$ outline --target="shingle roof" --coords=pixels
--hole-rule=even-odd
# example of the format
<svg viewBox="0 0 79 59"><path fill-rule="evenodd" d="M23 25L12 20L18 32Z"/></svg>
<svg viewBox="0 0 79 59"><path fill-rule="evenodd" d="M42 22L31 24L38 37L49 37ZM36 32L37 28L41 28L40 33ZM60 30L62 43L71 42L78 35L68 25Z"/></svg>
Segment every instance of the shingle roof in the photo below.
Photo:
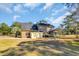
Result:
<svg viewBox="0 0 79 59"><path fill-rule="evenodd" d="M38 30L38 27L41 26L51 26L52 28L52 25L48 24L41 23L37 24L25 23L20 23L21 25L21 29L24 30Z"/></svg>
<svg viewBox="0 0 79 59"><path fill-rule="evenodd" d="M45 23L40 23L37 25L44 26L51 26L52 28L53 25Z"/></svg>
<svg viewBox="0 0 79 59"><path fill-rule="evenodd" d="M24 30L31 30L32 26L32 24L30 23L21 23L21 29Z"/></svg>

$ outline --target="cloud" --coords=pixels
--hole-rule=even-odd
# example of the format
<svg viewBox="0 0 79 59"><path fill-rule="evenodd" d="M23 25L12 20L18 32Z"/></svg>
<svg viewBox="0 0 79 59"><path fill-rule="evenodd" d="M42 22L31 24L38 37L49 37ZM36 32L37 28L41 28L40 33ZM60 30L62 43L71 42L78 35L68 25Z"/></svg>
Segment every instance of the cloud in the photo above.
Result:
<svg viewBox="0 0 79 59"><path fill-rule="evenodd" d="M32 10L36 8L36 7L40 5L39 3L26 3L24 4L16 4L13 9L15 9L13 10L17 13L24 13L29 11L30 10L26 9L26 7L31 9Z"/></svg>
<svg viewBox="0 0 79 59"><path fill-rule="evenodd" d="M56 10L52 10L53 14L52 12L52 16L54 16L62 12L67 12L67 9L65 5L64 7Z"/></svg>
<svg viewBox="0 0 79 59"><path fill-rule="evenodd" d="M44 18L47 22L52 24L52 22L54 19L54 17L47 17L45 18Z"/></svg>
<svg viewBox="0 0 79 59"><path fill-rule="evenodd" d="M63 21L66 16L72 14L68 12L67 11L64 15L59 17L54 20L51 20L52 24L59 24Z"/></svg>
<svg viewBox="0 0 79 59"><path fill-rule="evenodd" d="M45 10L46 10L53 5L55 4L53 3L46 3L44 7L42 8Z"/></svg>
<svg viewBox="0 0 79 59"><path fill-rule="evenodd" d="M14 6L14 11L17 12L21 11L21 5L20 4L16 4L18 5Z"/></svg>
<svg viewBox="0 0 79 59"><path fill-rule="evenodd" d="M54 24L58 24L62 22L63 18L67 17L65 16L71 14L68 12L66 7L64 6L63 8L57 9L53 9L51 15L45 19L48 20L49 23ZM59 17L56 18L54 17L60 14L62 13L60 12L64 12L65 14Z"/></svg>
<svg viewBox="0 0 79 59"><path fill-rule="evenodd" d="M16 19L22 16L16 15L13 16L13 21L14 21L18 20Z"/></svg>
<svg viewBox="0 0 79 59"><path fill-rule="evenodd" d="M53 12L52 15L53 17L51 18L50 21L52 24L58 24L62 23L62 22L66 16L71 14L66 7L65 5L63 8L55 10L54 14ZM65 14L55 19L53 18L54 16L58 16L57 15L62 13L63 11L64 13ZM76 10L74 7L73 10L70 11L72 12ZM54 10L53 9L53 11L54 11ZM53 20L52 21L52 19L53 19Z"/></svg>
<svg viewBox="0 0 79 59"><path fill-rule="evenodd" d="M27 7L31 9L32 10L36 8L36 7L40 5L40 3L28 3L24 4L24 7Z"/></svg>
<svg viewBox="0 0 79 59"><path fill-rule="evenodd" d="M53 9L52 12L52 16L55 16L62 13L63 11L63 13L70 12L72 13L72 12L76 11L76 8L70 9L70 11L69 11L69 7L68 9L65 5L64 7L56 10Z"/></svg>
<svg viewBox="0 0 79 59"><path fill-rule="evenodd" d="M13 13L12 8L11 10L12 4L0 4L0 10L5 12L8 13Z"/></svg>
<svg viewBox="0 0 79 59"><path fill-rule="evenodd" d="M13 12L20 13L24 13L28 11L26 10L25 10L22 4L16 4L13 9L15 11Z"/></svg>

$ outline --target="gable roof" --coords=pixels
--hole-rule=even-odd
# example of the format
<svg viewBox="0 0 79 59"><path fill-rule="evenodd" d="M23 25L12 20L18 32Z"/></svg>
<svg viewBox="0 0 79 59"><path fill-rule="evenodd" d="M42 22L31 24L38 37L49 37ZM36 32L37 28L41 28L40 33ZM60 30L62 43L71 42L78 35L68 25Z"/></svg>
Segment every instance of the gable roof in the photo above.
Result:
<svg viewBox="0 0 79 59"><path fill-rule="evenodd" d="M31 30L32 26L32 24L30 23L21 23L21 30Z"/></svg>

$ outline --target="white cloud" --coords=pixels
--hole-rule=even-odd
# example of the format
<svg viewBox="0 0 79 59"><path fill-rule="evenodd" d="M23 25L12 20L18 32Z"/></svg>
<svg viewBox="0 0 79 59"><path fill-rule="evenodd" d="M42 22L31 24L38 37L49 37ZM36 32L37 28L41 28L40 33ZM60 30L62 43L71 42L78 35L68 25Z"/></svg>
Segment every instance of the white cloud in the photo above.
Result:
<svg viewBox="0 0 79 59"><path fill-rule="evenodd" d="M54 17L48 17L44 19L47 21L47 22L52 24L52 22L54 19Z"/></svg>
<svg viewBox="0 0 79 59"><path fill-rule="evenodd" d="M64 7L56 10L52 10L53 14L52 12L52 16L56 15L62 12L67 12L67 9L64 5Z"/></svg>
<svg viewBox="0 0 79 59"><path fill-rule="evenodd" d="M24 4L16 4L14 7L14 11L17 13L24 13L29 11L27 10L26 7L31 9L32 10L39 5L41 4L37 3L26 3Z"/></svg>
<svg viewBox="0 0 79 59"><path fill-rule="evenodd" d="M14 11L19 12L21 9L21 5L19 4L15 6L14 7Z"/></svg>
<svg viewBox="0 0 79 59"><path fill-rule="evenodd" d="M13 5L11 4L0 4L0 10L1 10L8 13L12 13L13 12L11 8L9 8Z"/></svg>
<svg viewBox="0 0 79 59"><path fill-rule="evenodd" d="M16 19L22 16L16 15L13 16L13 21L14 21L18 20Z"/></svg>
<svg viewBox="0 0 79 59"><path fill-rule="evenodd" d="M14 12L19 13L24 13L28 11L24 9L22 4L16 4L14 7Z"/></svg>
<svg viewBox="0 0 79 59"><path fill-rule="evenodd" d="M61 16L54 20L51 20L52 24L60 24L68 14L69 16L70 14L71 13L67 12L62 16Z"/></svg>
<svg viewBox="0 0 79 59"><path fill-rule="evenodd" d="M24 7L27 7L31 9L32 10L36 8L36 7L40 5L40 3L28 3L24 4Z"/></svg>
<svg viewBox="0 0 79 59"><path fill-rule="evenodd" d="M76 11L76 8L74 8L70 9L65 6L61 8L56 10L53 9L52 11L53 13L52 14L53 16L58 14L62 12L72 12Z"/></svg>
<svg viewBox="0 0 79 59"><path fill-rule="evenodd" d="M53 5L55 4L53 3L46 3L43 9L45 10L52 6Z"/></svg>

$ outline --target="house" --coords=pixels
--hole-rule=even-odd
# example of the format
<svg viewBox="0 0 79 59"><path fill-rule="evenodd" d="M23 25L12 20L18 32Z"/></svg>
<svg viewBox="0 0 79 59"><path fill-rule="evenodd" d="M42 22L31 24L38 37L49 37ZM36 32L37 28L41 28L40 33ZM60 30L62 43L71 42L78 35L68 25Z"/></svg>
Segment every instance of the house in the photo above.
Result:
<svg viewBox="0 0 79 59"><path fill-rule="evenodd" d="M24 38L35 38L33 39L38 38L42 38L43 36L43 32L39 32L32 29L33 24L29 23L21 23L21 37Z"/></svg>
<svg viewBox="0 0 79 59"><path fill-rule="evenodd" d="M39 24L34 24L32 28L34 30L38 31L39 32L43 32L43 37L48 37L49 35L49 30L50 32L53 28L54 27L50 24L46 23L37 23Z"/></svg>
<svg viewBox="0 0 79 59"><path fill-rule="evenodd" d="M49 24L45 23L40 23L36 26L38 26L38 31L46 32L50 32L48 31L52 30L53 26Z"/></svg>
<svg viewBox="0 0 79 59"><path fill-rule="evenodd" d="M59 29L52 29L54 30L50 30L49 33L51 35L57 35L59 31L57 30Z"/></svg>
<svg viewBox="0 0 79 59"><path fill-rule="evenodd" d="M50 32L48 31L52 30L53 26L49 24L43 23L40 23L33 25L32 29L35 30L39 31L40 32Z"/></svg>
<svg viewBox="0 0 79 59"><path fill-rule="evenodd" d="M28 23L20 23L21 25L21 37L24 38L30 38L31 36L30 35L32 24Z"/></svg>
<svg viewBox="0 0 79 59"><path fill-rule="evenodd" d="M31 34L31 38L35 39L38 38L43 38L43 32L32 31L30 34Z"/></svg>
<svg viewBox="0 0 79 59"><path fill-rule="evenodd" d="M52 28L52 25L43 23L34 24L28 23L21 23L21 37L24 38L41 38L46 34L44 33L48 33Z"/></svg>

